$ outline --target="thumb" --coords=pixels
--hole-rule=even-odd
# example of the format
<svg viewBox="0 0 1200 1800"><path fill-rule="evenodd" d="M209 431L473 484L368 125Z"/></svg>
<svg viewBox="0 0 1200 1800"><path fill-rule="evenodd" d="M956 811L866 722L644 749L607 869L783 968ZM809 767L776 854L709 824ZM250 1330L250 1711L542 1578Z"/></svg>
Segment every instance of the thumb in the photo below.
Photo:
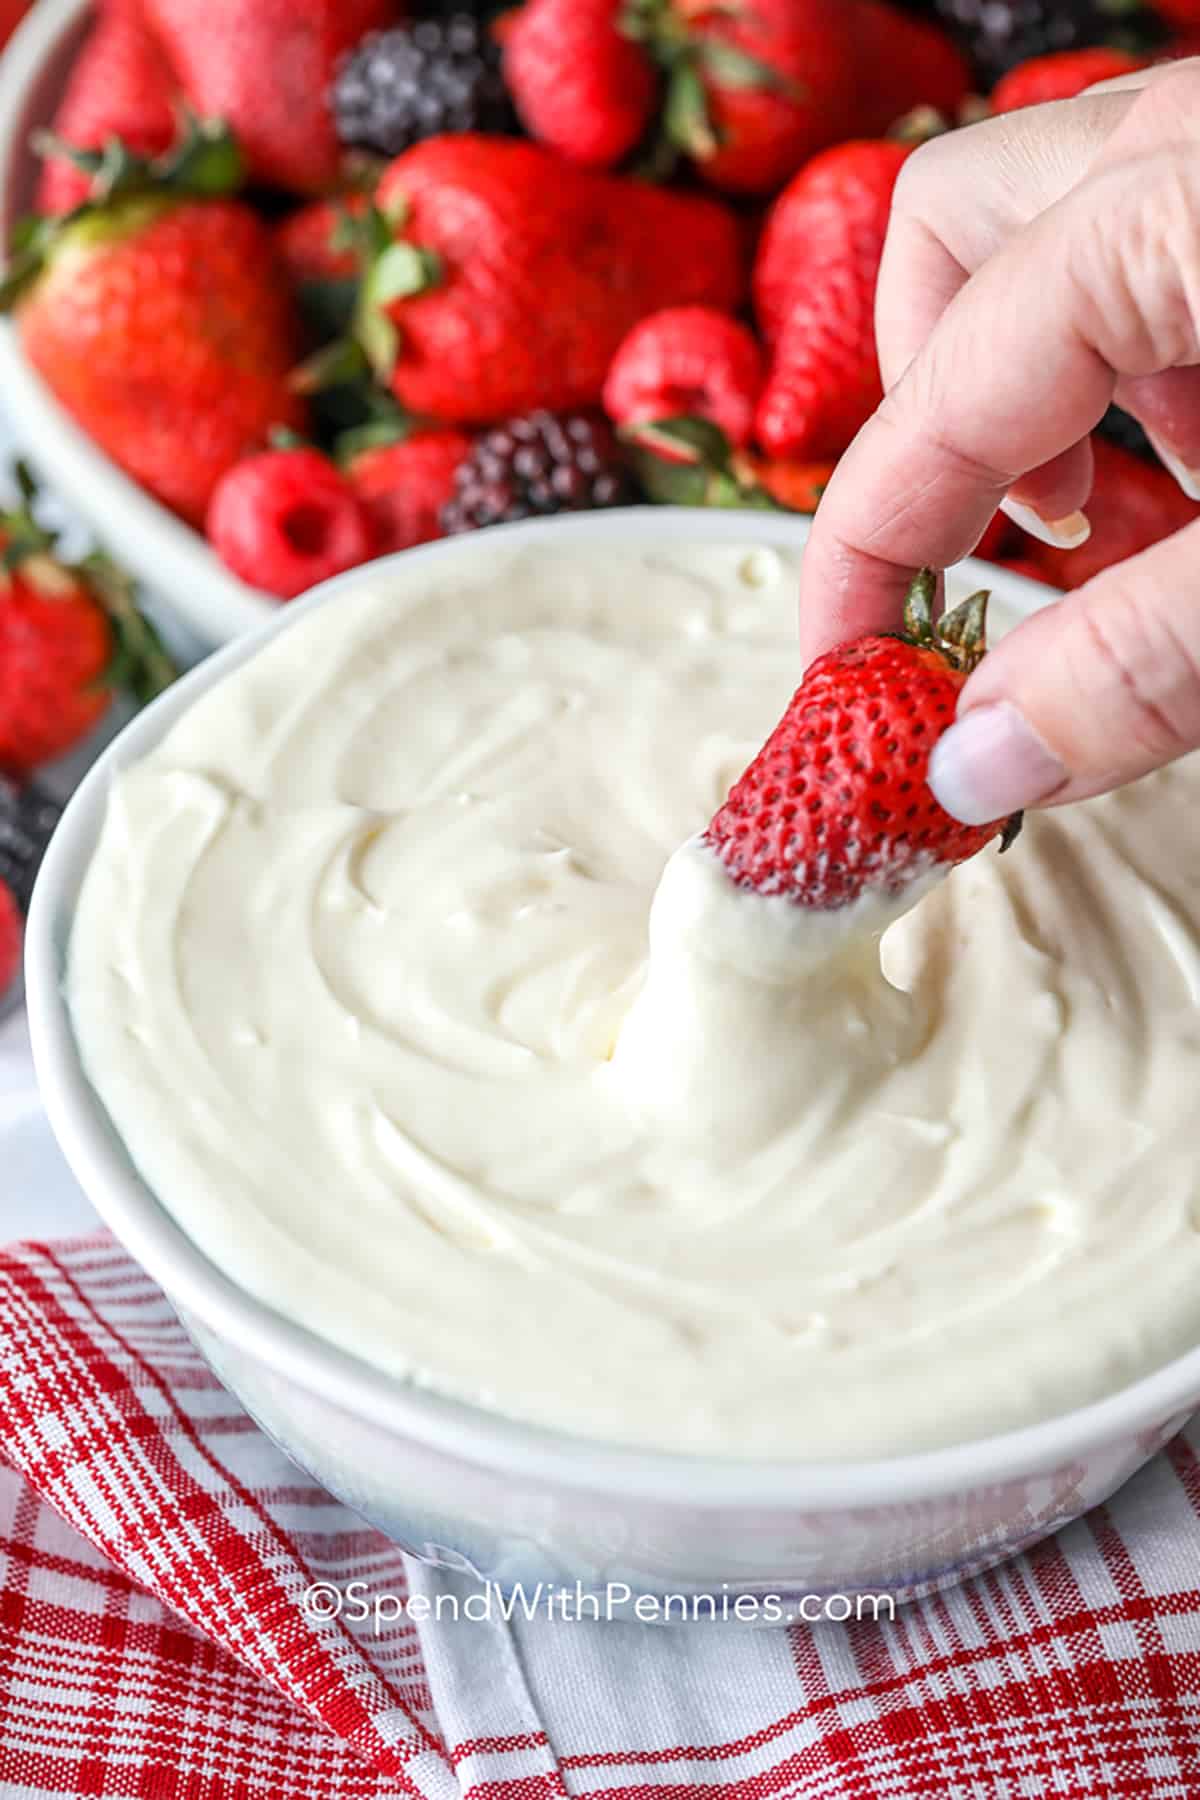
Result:
<svg viewBox="0 0 1200 1800"><path fill-rule="evenodd" d="M1097 578L1016 628L987 656L962 691L956 721L935 746L929 765L929 785L945 810L965 823L985 823L1025 807L1058 804L1111 790L1200 746L1200 521Z"/></svg>

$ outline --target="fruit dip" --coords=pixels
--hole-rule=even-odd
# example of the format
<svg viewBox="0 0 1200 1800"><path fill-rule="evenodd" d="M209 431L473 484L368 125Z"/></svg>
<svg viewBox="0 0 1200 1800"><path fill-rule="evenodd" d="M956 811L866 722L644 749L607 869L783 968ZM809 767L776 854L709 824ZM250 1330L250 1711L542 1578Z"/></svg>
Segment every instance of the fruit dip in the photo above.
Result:
<svg viewBox="0 0 1200 1800"><path fill-rule="evenodd" d="M85 1066L141 1174L197 1245L245 1290L384 1371L546 1427L627 1444L736 1457L867 1458L974 1438L1104 1396L1200 1338L1200 1197L1193 1118L1200 1045L1200 949L1192 913L1200 765L1185 762L1117 796L1033 818L1010 855L988 851L890 909L877 900L818 915L737 890L695 837L778 720L796 682L794 560L754 545L641 551L571 543L559 549L469 545L378 574L374 586L311 611L198 698L151 755L116 778L73 928L68 991Z"/></svg>

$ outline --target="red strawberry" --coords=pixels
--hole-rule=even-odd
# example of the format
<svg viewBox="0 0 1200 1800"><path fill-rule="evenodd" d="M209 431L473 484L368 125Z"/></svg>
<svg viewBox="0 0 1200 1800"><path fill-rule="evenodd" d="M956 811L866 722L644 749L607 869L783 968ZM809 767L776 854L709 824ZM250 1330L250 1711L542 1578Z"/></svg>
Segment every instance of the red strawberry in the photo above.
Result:
<svg viewBox="0 0 1200 1800"><path fill-rule="evenodd" d="M20 967L23 932L23 921L14 896L6 884L0 880L0 1001L4 997L16 978Z"/></svg>
<svg viewBox="0 0 1200 1800"><path fill-rule="evenodd" d="M695 306L667 309L643 319L623 341L611 365L604 387L604 405L611 419L624 426L688 415L708 419L719 425L732 445L743 446L750 436L764 372L760 347L747 327L713 308Z"/></svg>
<svg viewBox="0 0 1200 1800"><path fill-rule="evenodd" d="M984 560L993 562L1004 561L1004 551L1019 545L1022 535L1020 529L1002 512L998 509L972 554Z"/></svg>
<svg viewBox="0 0 1200 1800"><path fill-rule="evenodd" d="M368 509L344 475L321 452L310 448L290 448L254 455L232 467L217 485L209 507L205 530L222 560L245 581L283 599L293 598L316 584L370 559L376 552L376 538Z"/></svg>
<svg viewBox="0 0 1200 1800"><path fill-rule="evenodd" d="M1169 24L1179 29L1200 27L1200 0L1155 0L1155 12Z"/></svg>
<svg viewBox="0 0 1200 1800"><path fill-rule="evenodd" d="M736 459L736 472L747 486L757 486L779 505L789 510L810 515L815 511L836 467L833 462L806 462L794 459L767 459L746 453Z"/></svg>
<svg viewBox="0 0 1200 1800"><path fill-rule="evenodd" d="M1092 497L1087 509L1093 532L1087 542L1075 550L1064 551L1029 540L1028 555L1042 571L1042 579L1065 590L1079 587L1114 564L1128 559L1196 520L1200 507L1185 496L1174 479L1160 466L1148 462L1097 435L1093 439L1095 473Z"/></svg>
<svg viewBox="0 0 1200 1800"><path fill-rule="evenodd" d="M341 158L328 96L336 61L369 31L390 22L396 9L392 0L207 0L143 0L147 20L160 38L188 99L203 117L224 119L236 134L256 179L298 192L323 192L336 186Z"/></svg>
<svg viewBox="0 0 1200 1800"><path fill-rule="evenodd" d="M442 537L441 511L455 493L455 474L472 447L472 438L460 431L448 429L415 433L396 443L361 450L347 465L347 477L370 511L380 554L403 550Z"/></svg>
<svg viewBox="0 0 1200 1800"><path fill-rule="evenodd" d="M734 787L704 836L737 884L763 895L782 895L805 907L834 910L870 893L894 897L920 877L959 864L1003 832L1003 848L1015 837L1020 818L976 827L963 826L940 807L927 784L932 747L954 719L959 691L984 652L985 594L976 595L935 626L932 619L935 576L926 569L910 590L903 636L871 636L843 646L813 663L767 744Z"/></svg>
<svg viewBox="0 0 1200 1800"><path fill-rule="evenodd" d="M1014 69L1000 80L991 94L991 106L994 113L1006 113L1026 107L1075 97L1094 84L1121 76L1145 66L1145 59L1118 49L1098 46L1055 53L1032 59Z"/></svg>
<svg viewBox="0 0 1200 1800"><path fill-rule="evenodd" d="M972 85L969 65L946 33L937 25L911 15L885 0L848 0L857 11L857 64L859 82L854 121L854 135L886 134L903 116L922 106L954 120Z"/></svg>
<svg viewBox="0 0 1200 1800"><path fill-rule="evenodd" d="M910 146L888 141L847 143L823 154L803 169L776 202L765 227L754 272L754 296L760 324L775 352L756 420L756 439L772 456L838 457L883 397L874 334L874 304L880 262L895 183Z"/></svg>
<svg viewBox="0 0 1200 1800"><path fill-rule="evenodd" d="M297 352L297 327L268 227L249 206L233 200L195 199L149 187L68 219L14 261L3 295L14 306L25 352L66 408L113 459L165 504L198 525L217 479L239 456L263 443L272 425L301 426L304 410L287 382Z"/></svg>
<svg viewBox="0 0 1200 1800"><path fill-rule="evenodd" d="M610 168L622 160L644 138L659 100L659 77L650 55L620 28L627 0L528 0L504 31L504 74L522 122L529 133L575 163Z"/></svg>
<svg viewBox="0 0 1200 1800"><path fill-rule="evenodd" d="M313 201L289 214L276 229L276 241L283 265L295 287L310 281L356 278L361 266L361 252L353 238L354 221L362 219L367 207L366 195L355 193L336 198Z"/></svg>
<svg viewBox="0 0 1200 1800"><path fill-rule="evenodd" d="M411 412L451 423L498 420L540 408L565 411L597 403L609 365L623 337L640 318L663 307L699 303L732 310L743 290L739 229L734 217L718 202L578 170L532 144L465 134L429 139L395 159L381 178L377 203L394 236L368 271L360 312L361 336L376 371Z"/></svg>
<svg viewBox="0 0 1200 1800"><path fill-rule="evenodd" d="M112 566L99 557L73 567L53 556L53 539L36 525L26 509L0 516L0 545L5 561L0 576L0 769L22 778L42 763L62 755L89 734L108 709L116 686L128 687L140 701L150 698L173 679L174 670L151 628L134 607L129 586Z"/></svg>
<svg viewBox="0 0 1200 1800"><path fill-rule="evenodd" d="M117 137L132 150L149 158L165 152L176 139L177 123L175 81L155 40L147 30L135 0L107 0L72 68L52 124L53 137L62 144L95 151ZM71 211L88 197L89 177L67 157L51 155L45 163L37 195L37 211L51 216Z"/></svg>

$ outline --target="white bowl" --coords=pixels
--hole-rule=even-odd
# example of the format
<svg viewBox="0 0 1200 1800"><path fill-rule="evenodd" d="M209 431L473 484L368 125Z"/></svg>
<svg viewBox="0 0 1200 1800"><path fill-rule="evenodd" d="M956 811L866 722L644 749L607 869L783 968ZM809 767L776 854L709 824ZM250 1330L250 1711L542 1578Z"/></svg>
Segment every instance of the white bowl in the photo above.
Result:
<svg viewBox="0 0 1200 1800"><path fill-rule="evenodd" d="M165 599L206 645L222 644L278 614L279 601L241 582L224 567L202 536L161 505L127 475L76 425L25 357L15 324L0 318L0 397L21 449L41 477L77 512L122 565ZM37 0L0 58L0 243L7 252L15 222L30 211L40 162L29 146L30 131L49 124L91 11L91 0Z"/></svg>
<svg viewBox="0 0 1200 1800"><path fill-rule="evenodd" d="M1200 1348L1097 1404L1019 1431L946 1449L879 1461L813 1465L655 1454L567 1437L499 1417L388 1378L243 1293L197 1250L138 1176L81 1067L62 990L64 955L81 881L95 847L113 772L144 756L191 703L298 616L388 575L378 564L327 584L254 636L209 659L127 727L80 787L49 850L34 900L27 939L28 1004L38 1074L51 1123L79 1181L103 1218L168 1294L219 1375L283 1447L332 1491L416 1554L510 1584L519 1577L584 1584L591 1592L618 1581L641 1593L780 1594L884 1592L903 1598L954 1582L1047 1535L1106 1497L1174 1435L1200 1400ZM807 536L807 521L780 516L656 509L520 524L468 540L482 559L505 545L623 540L635 544L758 542L798 548ZM1010 607L1026 613L1053 595L1021 579L967 564L967 578L988 581ZM422 558L434 570L446 544L404 553L408 575Z"/></svg>

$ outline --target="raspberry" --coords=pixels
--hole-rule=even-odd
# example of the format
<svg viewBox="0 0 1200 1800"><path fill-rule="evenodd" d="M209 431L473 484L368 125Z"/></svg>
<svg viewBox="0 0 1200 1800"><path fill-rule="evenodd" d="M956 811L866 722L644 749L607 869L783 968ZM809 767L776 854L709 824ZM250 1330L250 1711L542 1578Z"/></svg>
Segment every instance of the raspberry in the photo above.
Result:
<svg viewBox="0 0 1200 1800"><path fill-rule="evenodd" d="M374 530L367 509L350 484L327 457L311 448L269 451L237 463L220 481L209 508L206 527L211 543L228 566L243 580L288 600L321 581L368 560L375 552Z"/></svg>
<svg viewBox="0 0 1200 1800"><path fill-rule="evenodd" d="M6 884L0 881L0 1002L14 983L20 966L23 931L22 917L15 898Z"/></svg>
<svg viewBox="0 0 1200 1800"><path fill-rule="evenodd" d="M43 855L61 815L61 809L37 783L20 784L0 775L0 885L13 895L22 914L28 911L35 880Z"/></svg>
<svg viewBox="0 0 1200 1800"><path fill-rule="evenodd" d="M719 426L734 447L748 443L765 374L760 347L747 327L715 309L698 306L668 309L651 315L636 325L620 346L608 373L603 396L606 409L615 422L628 425L685 416L704 418Z"/></svg>
<svg viewBox="0 0 1200 1800"><path fill-rule="evenodd" d="M361 451L347 467L347 477L370 511L375 527L379 554L403 550L442 537L441 512L454 494L456 470L471 451L473 441L467 434L454 430L419 432L397 443Z"/></svg>
<svg viewBox="0 0 1200 1800"><path fill-rule="evenodd" d="M442 511L442 525L447 534L542 515L615 506L629 502L633 493L632 482L611 428L602 416L587 412L557 414L541 411L511 420L484 433L456 471L454 495Z"/></svg>
<svg viewBox="0 0 1200 1800"><path fill-rule="evenodd" d="M443 18L429 18L368 35L340 64L331 95L339 139L343 144L394 157L414 143L439 134L468 132L511 133L516 123L501 72L501 51L486 25L466 11L456 11Z"/></svg>

